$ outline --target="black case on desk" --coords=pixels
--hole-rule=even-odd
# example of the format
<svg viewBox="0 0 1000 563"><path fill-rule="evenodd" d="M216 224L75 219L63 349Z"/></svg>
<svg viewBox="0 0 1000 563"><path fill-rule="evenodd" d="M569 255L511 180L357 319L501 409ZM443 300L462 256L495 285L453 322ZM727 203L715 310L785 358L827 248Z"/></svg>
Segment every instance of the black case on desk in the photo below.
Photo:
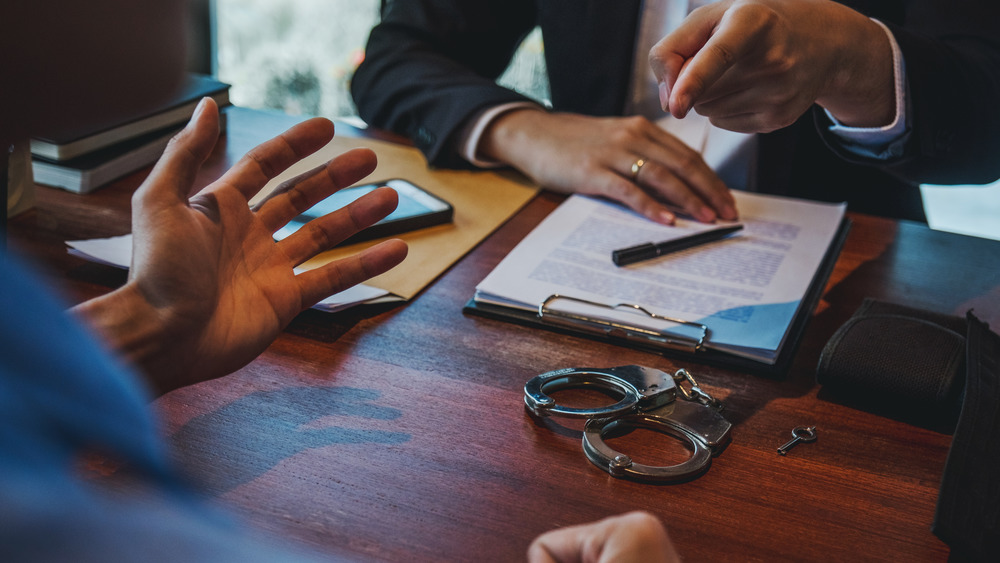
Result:
<svg viewBox="0 0 1000 563"><path fill-rule="evenodd" d="M697 352L690 352L665 347L654 342L635 338L627 338L606 332L602 335L582 330L576 330L561 324L554 324L542 321L535 312L483 303L470 299L463 308L463 313L512 322L518 324L579 336L663 355L667 357L736 370L773 378L783 377L791 364L805 328L823 293L827 282L850 230L851 220L845 217L824 256L817 271L789 328L788 335L774 364L769 364L710 349L703 349Z"/></svg>

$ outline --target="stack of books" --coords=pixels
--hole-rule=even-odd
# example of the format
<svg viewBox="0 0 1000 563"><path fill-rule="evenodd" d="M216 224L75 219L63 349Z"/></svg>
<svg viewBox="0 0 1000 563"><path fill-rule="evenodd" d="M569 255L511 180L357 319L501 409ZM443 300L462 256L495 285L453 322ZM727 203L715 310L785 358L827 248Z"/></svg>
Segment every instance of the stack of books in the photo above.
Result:
<svg viewBox="0 0 1000 563"><path fill-rule="evenodd" d="M31 140L32 170L36 183L62 188L77 193L88 193L114 180L150 164L158 159L171 138L184 127L203 97L212 97L221 109L229 105L229 85L205 75L191 74L179 92L165 104L143 113L123 116L118 120L87 129L67 129L55 134L38 136ZM225 112L220 115L220 126L225 127Z"/></svg>

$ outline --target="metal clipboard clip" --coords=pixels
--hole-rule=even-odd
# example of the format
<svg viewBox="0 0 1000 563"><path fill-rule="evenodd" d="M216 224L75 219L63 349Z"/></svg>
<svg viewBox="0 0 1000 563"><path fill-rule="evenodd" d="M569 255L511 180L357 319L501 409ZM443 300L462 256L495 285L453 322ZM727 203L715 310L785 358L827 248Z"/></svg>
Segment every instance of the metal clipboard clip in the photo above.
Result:
<svg viewBox="0 0 1000 563"><path fill-rule="evenodd" d="M599 335L651 343L659 347L694 353L700 351L709 337L709 328L703 324L655 314L638 305L625 303L611 305L553 293L539 304L537 315L542 322L560 325ZM696 334L691 337L674 334L668 332L607 319L598 318L568 311L562 311L551 308L551 303L563 300L602 309L632 313L656 321L689 327L695 330Z"/></svg>

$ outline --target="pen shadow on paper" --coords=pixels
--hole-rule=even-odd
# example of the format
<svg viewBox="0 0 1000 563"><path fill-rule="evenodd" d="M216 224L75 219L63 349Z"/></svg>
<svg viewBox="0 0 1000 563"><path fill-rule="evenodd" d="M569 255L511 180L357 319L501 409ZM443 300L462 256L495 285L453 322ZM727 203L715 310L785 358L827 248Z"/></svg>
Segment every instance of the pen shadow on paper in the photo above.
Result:
<svg viewBox="0 0 1000 563"><path fill-rule="evenodd" d="M384 445L405 443L413 437L409 434L369 428L373 421L391 421L402 417L402 412L397 409L379 405L380 391L345 387L325 387L299 386L251 393L215 411L195 417L170 437L173 453L183 471L191 476L195 486L206 494L220 495L257 478L287 459L306 450L342 444L375 444ZM349 426L323 425L321 419L326 417L342 417L356 423Z"/></svg>

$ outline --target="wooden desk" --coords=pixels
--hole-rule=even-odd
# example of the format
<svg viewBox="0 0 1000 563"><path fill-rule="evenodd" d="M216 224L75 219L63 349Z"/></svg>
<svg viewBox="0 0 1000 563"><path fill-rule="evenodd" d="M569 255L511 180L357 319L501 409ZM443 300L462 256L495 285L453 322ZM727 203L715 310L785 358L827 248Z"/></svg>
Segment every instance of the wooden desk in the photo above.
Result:
<svg viewBox="0 0 1000 563"><path fill-rule="evenodd" d="M950 440L949 435L840 404L822 395L813 378L821 346L867 296L960 315L971 307L994 327L1000 326L1000 243L931 231L919 225L857 215L849 239L788 377L779 381L670 361L655 355L461 314L461 307L483 276L562 199L544 193L409 304L331 314L304 312L257 361L229 377L174 392L155 403L180 462L212 495L264 530L327 553L390 561L518 561L535 535L555 527L585 522L634 509L647 509L661 516L686 560L945 560L948 548L930 532L937 491ZM734 425L733 442L704 476L686 484L659 486L616 480L590 464L581 450L579 427L538 424L522 409L522 386L532 375L569 366L612 366L632 363L665 369L690 368L710 392L726 401L726 415ZM129 195L142 179L142 172L86 197L40 187L38 209L11 222L13 244L36 255L76 301L99 294L124 281L123 273L66 255L63 240L127 233ZM230 132L199 181L206 183L255 140L280 130L288 119L237 111L230 119ZM640 430L615 445L645 463L664 463L680 455L679 445ZM807 423L819 426L819 441L794 448L785 458L775 454L793 427Z"/></svg>

